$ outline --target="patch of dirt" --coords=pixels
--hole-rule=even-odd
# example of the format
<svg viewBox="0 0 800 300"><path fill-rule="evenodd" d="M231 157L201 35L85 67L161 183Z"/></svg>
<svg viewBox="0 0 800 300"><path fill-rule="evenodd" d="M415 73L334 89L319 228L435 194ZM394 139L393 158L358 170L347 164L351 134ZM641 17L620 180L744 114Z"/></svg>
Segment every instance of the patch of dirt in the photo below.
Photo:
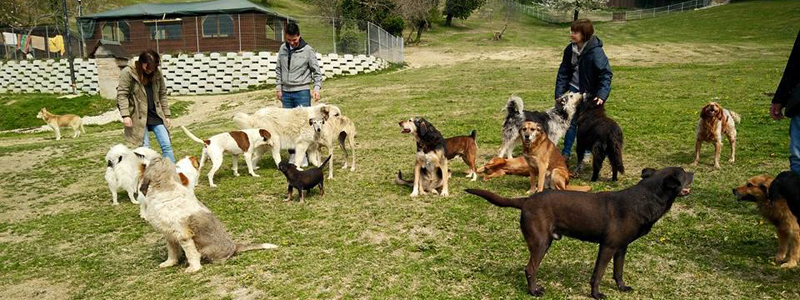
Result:
<svg viewBox="0 0 800 300"><path fill-rule="evenodd" d="M0 243L20 243L33 241L38 239L38 236L41 235L41 232L35 231L29 234L24 235L16 234L12 232L7 231L5 232L0 232Z"/></svg>
<svg viewBox="0 0 800 300"><path fill-rule="evenodd" d="M554 62L551 64L558 64L559 52L554 50L541 49L537 48L511 48L507 50L487 52L474 52L458 53L450 51L440 51L428 48L412 47L406 48L405 59L411 68L416 68L434 66L447 66L474 60L498 60L502 61L525 60L534 60L538 62Z"/></svg>
<svg viewBox="0 0 800 300"><path fill-rule="evenodd" d="M68 284L52 282L44 279L38 279L38 278L11 285L3 286L0 290L0 298L5 299L35 299L39 300L62 299L69 298L70 289Z"/></svg>
<svg viewBox="0 0 800 300"><path fill-rule="evenodd" d="M381 232L374 232L376 231L367 230L362 233L362 238L368 241L372 244L379 245L384 243L388 241L390 237L385 233Z"/></svg>
<svg viewBox="0 0 800 300"><path fill-rule="evenodd" d="M205 122L211 119L231 119L236 112L243 112L252 113L258 109L266 106L277 105L273 89L255 91L231 94L225 94L201 96L184 96L172 97L172 99L193 102L187 114L175 119L173 126L187 125Z"/></svg>
<svg viewBox="0 0 800 300"><path fill-rule="evenodd" d="M213 276L211 280L210 284L216 287L215 290L216 294L220 296L219 298L229 297L235 300L249 300L260 299L264 298L264 294L262 291L240 287L237 287L237 285L232 278L228 278L217 276Z"/></svg>
<svg viewBox="0 0 800 300"><path fill-rule="evenodd" d="M55 156L59 156L63 154L63 149L50 147L23 152L16 152L12 155L0 156L0 173L15 172L20 172L34 167L35 165Z"/></svg>

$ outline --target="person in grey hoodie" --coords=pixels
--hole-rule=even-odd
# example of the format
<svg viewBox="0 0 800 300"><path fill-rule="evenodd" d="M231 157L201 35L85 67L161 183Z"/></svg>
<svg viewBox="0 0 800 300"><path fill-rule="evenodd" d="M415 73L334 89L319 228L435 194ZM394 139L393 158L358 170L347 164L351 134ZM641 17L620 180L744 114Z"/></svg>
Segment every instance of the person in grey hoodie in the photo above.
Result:
<svg viewBox="0 0 800 300"><path fill-rule="evenodd" d="M288 23L285 29L284 37L286 41L280 48L276 68L276 93L277 99L281 101L284 108L291 108L303 106L311 106L311 96L318 102L320 99L320 92L322 80L322 75L318 63L315 50L300 37L300 29L296 23ZM313 91L310 91L310 86L313 81Z"/></svg>
<svg viewBox="0 0 800 300"><path fill-rule="evenodd" d="M580 19L573 22L571 26L571 43L565 48L561 64L558 71L555 90L556 99L568 91L573 92L587 93L595 97L589 101L595 101L597 105L601 105L607 100L610 93L613 73L607 57L603 50L603 43L594 33L594 29L590 20ZM570 129L565 133L562 155L568 159L577 134L576 123L579 115L575 114Z"/></svg>

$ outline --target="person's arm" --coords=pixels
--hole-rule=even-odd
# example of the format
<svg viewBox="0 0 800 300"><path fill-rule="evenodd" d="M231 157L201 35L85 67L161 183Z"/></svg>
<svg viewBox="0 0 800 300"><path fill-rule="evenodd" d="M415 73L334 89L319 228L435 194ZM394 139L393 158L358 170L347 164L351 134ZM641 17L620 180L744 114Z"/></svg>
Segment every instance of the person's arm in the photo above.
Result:
<svg viewBox="0 0 800 300"><path fill-rule="evenodd" d="M800 81L800 32L799 32L786 66L781 80L773 98L772 103L777 103L785 105L790 96L792 89L796 87Z"/></svg>
<svg viewBox="0 0 800 300"><path fill-rule="evenodd" d="M594 94L604 102L607 100L610 93L613 74L609 61L607 57L602 49L598 48L599 52L595 57L593 62L598 78L597 90Z"/></svg>
<svg viewBox="0 0 800 300"><path fill-rule="evenodd" d="M322 73L317 60L316 53L312 48L311 51L308 63L310 69L312 73L312 78L314 87L313 90L313 96L318 102L320 99L320 91L322 84Z"/></svg>
<svg viewBox="0 0 800 300"><path fill-rule="evenodd" d="M571 48L572 47L568 46L564 51L562 61L558 69L555 89L555 93L554 97L557 98L569 90L568 84L569 85L572 68L571 59L572 54L571 52Z"/></svg>
<svg viewBox="0 0 800 300"><path fill-rule="evenodd" d="M276 65L275 69L276 79L276 95L279 101L281 100L282 94L282 64L280 56L283 46L281 46L278 53Z"/></svg>
<svg viewBox="0 0 800 300"><path fill-rule="evenodd" d="M163 73L160 77L161 82L160 83L160 87L158 92L159 94L159 102L160 100L162 110L166 117L169 119L171 115L171 112L169 107L169 103L167 99L167 90L165 76L164 78Z"/></svg>
<svg viewBox="0 0 800 300"><path fill-rule="evenodd" d="M132 126L130 118L131 114L129 102L131 83L132 85L132 79L129 74L127 70L123 70L120 75L118 83L116 101L117 99L117 106L119 110L121 116L126 127Z"/></svg>

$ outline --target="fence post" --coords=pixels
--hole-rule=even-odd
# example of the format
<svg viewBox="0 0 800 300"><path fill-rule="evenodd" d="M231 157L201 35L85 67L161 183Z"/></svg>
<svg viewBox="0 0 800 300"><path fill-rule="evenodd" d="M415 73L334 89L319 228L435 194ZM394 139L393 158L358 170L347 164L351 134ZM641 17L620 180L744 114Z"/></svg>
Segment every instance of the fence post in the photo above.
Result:
<svg viewBox="0 0 800 300"><path fill-rule="evenodd" d="M157 50L155 50L159 53L162 53L160 52L159 41L159 35L158 24L158 20L156 20L155 23L155 31L154 38L156 41Z"/></svg>
<svg viewBox="0 0 800 300"><path fill-rule="evenodd" d="M49 26L45 26L46 33L45 42L45 50L47 53L48 60L50 58L49 43Z"/></svg>
<svg viewBox="0 0 800 300"><path fill-rule="evenodd" d="M371 55L371 44L370 27L371 24L368 20L367 23L367 55Z"/></svg>
<svg viewBox="0 0 800 300"><path fill-rule="evenodd" d="M197 15L195 18L196 40L196 42L197 50L198 54L200 52L199 35L199 26L198 22L199 22Z"/></svg>
<svg viewBox="0 0 800 300"><path fill-rule="evenodd" d="M333 51L338 54L337 49L336 33L336 29L335 16L332 16L332 20L333 38Z"/></svg>
<svg viewBox="0 0 800 300"><path fill-rule="evenodd" d="M238 31L239 49L240 54L242 51L242 46L241 27L241 17L240 19L241 14L237 14Z"/></svg>

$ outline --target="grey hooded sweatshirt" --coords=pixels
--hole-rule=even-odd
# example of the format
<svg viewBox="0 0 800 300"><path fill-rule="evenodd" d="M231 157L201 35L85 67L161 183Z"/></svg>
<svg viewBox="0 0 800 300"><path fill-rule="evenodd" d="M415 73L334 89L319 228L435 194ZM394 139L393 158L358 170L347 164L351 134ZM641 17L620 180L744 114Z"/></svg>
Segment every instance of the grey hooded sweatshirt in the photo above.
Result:
<svg viewBox="0 0 800 300"><path fill-rule="evenodd" d="M322 74L317 59L315 50L310 46L301 38L299 46L290 50L288 43L282 44L278 54L278 59L276 67L276 84L279 91L293 92L311 89L309 85L313 82L315 92L320 90L322 82Z"/></svg>

